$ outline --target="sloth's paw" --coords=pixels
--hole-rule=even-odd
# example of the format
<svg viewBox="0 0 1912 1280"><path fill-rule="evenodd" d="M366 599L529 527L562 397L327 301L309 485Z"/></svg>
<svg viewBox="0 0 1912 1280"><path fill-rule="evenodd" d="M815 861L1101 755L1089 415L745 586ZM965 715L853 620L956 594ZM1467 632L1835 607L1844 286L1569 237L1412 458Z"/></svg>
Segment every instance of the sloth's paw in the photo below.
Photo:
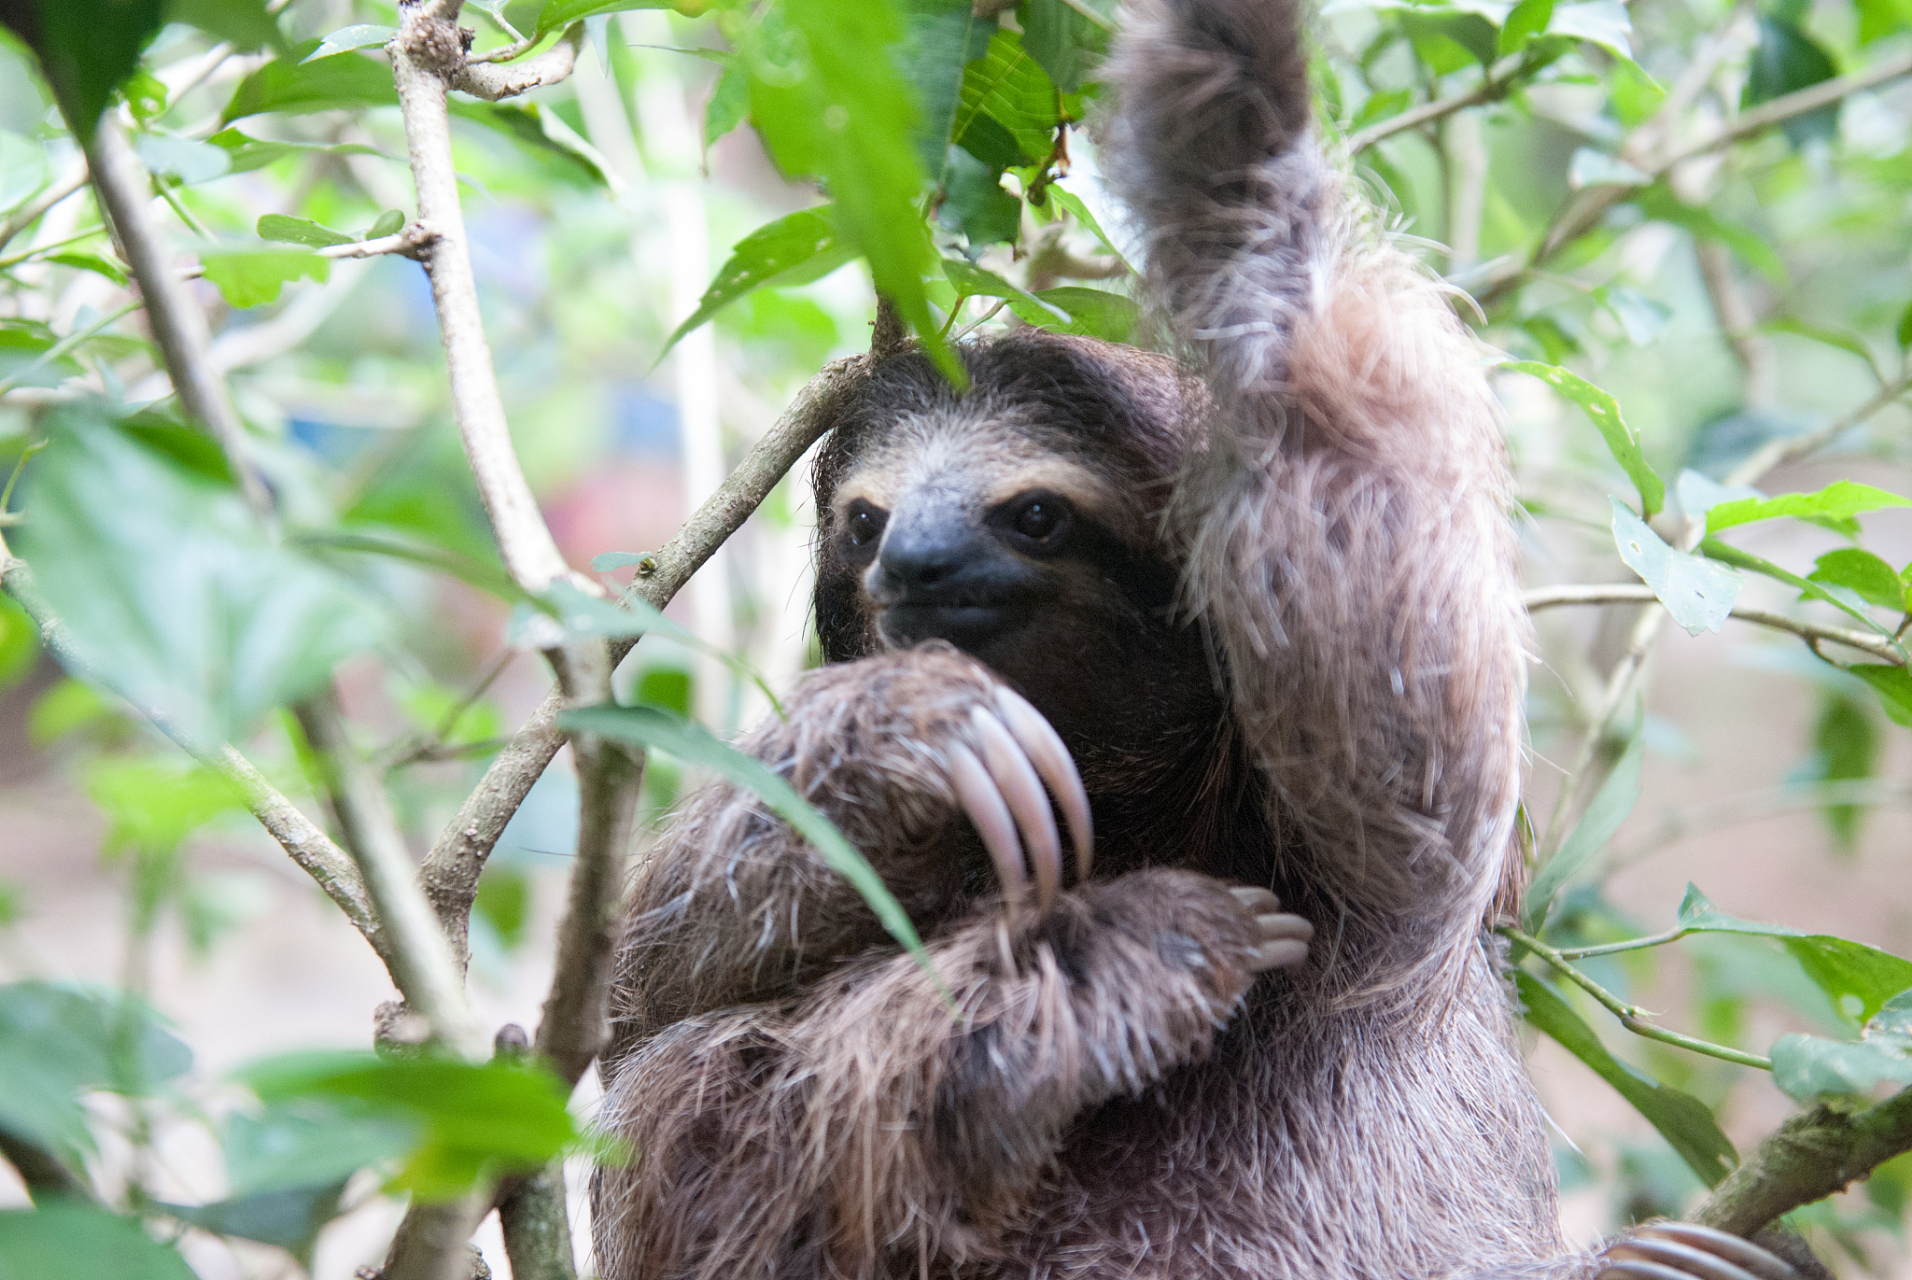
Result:
<svg viewBox="0 0 1912 1280"><path fill-rule="evenodd" d="M1035 707L1007 687L997 686L993 699L977 704L944 748L952 789L992 859L1012 914L1027 900L1032 870L1038 911L1046 915L1054 903L1061 879L1061 841L1049 793L1053 794L1069 829L1079 883L1089 879L1092 855L1092 821L1086 792L1071 756L1059 735Z"/></svg>
<svg viewBox="0 0 1912 1280"><path fill-rule="evenodd" d="M1596 1280L1802 1280L1801 1272L1785 1259L1748 1240L1693 1223L1661 1221L1642 1225L1605 1247Z"/></svg>
<svg viewBox="0 0 1912 1280"><path fill-rule="evenodd" d="M1281 912L1278 898L1266 888L1240 886L1230 890L1236 899L1255 914L1255 923L1258 931L1256 957L1250 966L1255 973L1298 965L1306 960L1314 930L1312 924L1303 917Z"/></svg>

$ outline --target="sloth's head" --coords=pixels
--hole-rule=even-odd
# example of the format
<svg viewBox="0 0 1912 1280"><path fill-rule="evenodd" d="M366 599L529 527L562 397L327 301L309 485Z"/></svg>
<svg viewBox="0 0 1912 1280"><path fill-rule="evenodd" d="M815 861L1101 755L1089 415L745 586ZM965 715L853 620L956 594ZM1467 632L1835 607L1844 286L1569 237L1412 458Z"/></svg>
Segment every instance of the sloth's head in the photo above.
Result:
<svg viewBox="0 0 1912 1280"><path fill-rule="evenodd" d="M962 350L972 386L960 395L914 352L887 360L841 412L816 469L819 516L817 614L825 658L835 662L932 640L945 640L983 660L1044 710L1067 737L1109 733L1107 702L1120 695L1146 705L1157 686L1175 684L1200 646L1173 616L1178 570L1160 538L1160 511L1192 434L1192 399L1172 361L1108 344L1025 331Z"/></svg>

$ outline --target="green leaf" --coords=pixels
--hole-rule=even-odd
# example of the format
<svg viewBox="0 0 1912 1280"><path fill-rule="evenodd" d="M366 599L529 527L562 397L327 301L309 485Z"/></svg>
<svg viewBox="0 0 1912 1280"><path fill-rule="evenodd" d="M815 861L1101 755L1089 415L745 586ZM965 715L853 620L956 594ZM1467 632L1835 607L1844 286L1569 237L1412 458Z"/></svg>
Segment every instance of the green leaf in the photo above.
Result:
<svg viewBox="0 0 1912 1280"><path fill-rule="evenodd" d="M167 0L167 20L188 23L233 45L238 51L251 52L269 44L283 51L286 41L264 0Z"/></svg>
<svg viewBox="0 0 1912 1280"><path fill-rule="evenodd" d="M1821 490L1810 493L1789 493L1767 498L1737 500L1716 505L1707 512L1707 533L1714 534L1729 527L1781 517L1802 518L1849 519L1861 513L1885 508L1912 506L1912 500L1875 487L1851 481L1838 481Z"/></svg>
<svg viewBox="0 0 1912 1280"><path fill-rule="evenodd" d="M984 56L970 63L965 70L956 117L951 130L951 139L980 156L984 151L969 144L968 133L985 117L1012 135L1021 153L1033 161L1045 160L1053 151L1055 132L1060 122L1057 90L1044 70L1023 47L1019 35L1000 29L991 39Z"/></svg>
<svg viewBox="0 0 1912 1280"><path fill-rule="evenodd" d="M275 302L284 284L303 278L324 282L329 276L330 260L313 253L290 249L209 247L201 250L201 262L205 278L217 287L228 304L238 310Z"/></svg>
<svg viewBox="0 0 1912 1280"><path fill-rule="evenodd" d="M1791 21L1772 15L1762 15L1758 20L1759 39L1750 64L1740 103L1743 110L1833 78L1839 73L1830 55ZM1795 149L1814 139L1829 140L1836 136L1840 106L1837 101L1782 122L1782 129Z"/></svg>
<svg viewBox="0 0 1912 1280"><path fill-rule="evenodd" d="M319 41L306 41L295 48L292 54L264 65L241 81L219 118L222 126L240 118L266 112L296 114L335 109L397 105L397 95L390 68L373 58L356 54L342 54L307 63L299 60L317 49Z"/></svg>
<svg viewBox="0 0 1912 1280"><path fill-rule="evenodd" d="M147 1094L190 1069L192 1058L186 1046L159 1026L155 1014L135 996L38 982L22 982L0 987L0 1076L7 1084L0 1092L0 1127L48 1150L75 1168L81 1155L94 1149L81 1099L88 1091L105 1090L131 1095Z"/></svg>
<svg viewBox="0 0 1912 1280"><path fill-rule="evenodd" d="M1638 347L1648 346L1657 341L1665 331L1673 313L1670 307L1628 286L1614 284L1595 288L1593 295L1621 325L1629 342Z"/></svg>
<svg viewBox="0 0 1912 1280"><path fill-rule="evenodd" d="M986 245L1002 242L1014 243L1020 236L1022 202L1000 185L1002 171L975 158L967 149L951 144L949 148L942 176L942 202L937 211L938 224L964 235L974 252Z"/></svg>
<svg viewBox="0 0 1912 1280"><path fill-rule="evenodd" d="M368 240L377 239L397 234L402 231L407 221L406 216L402 210L393 209L385 211L378 216L366 231L364 238Z"/></svg>
<svg viewBox="0 0 1912 1280"><path fill-rule="evenodd" d="M82 366L69 353L50 360L43 358L61 339L50 327L41 321L15 317L0 319L0 380L18 385L52 387L83 372Z"/></svg>
<svg viewBox="0 0 1912 1280"><path fill-rule="evenodd" d="M944 259L942 265L945 275L960 296L1019 300L1028 304L1035 314L1045 315L1053 322L1067 324L1072 320L1066 311L1043 300L993 273L962 260Z"/></svg>
<svg viewBox="0 0 1912 1280"><path fill-rule="evenodd" d="M105 844L109 850L133 848L154 854L170 854L191 834L224 814L244 810L244 799L218 774L170 752L155 756L102 755L89 760L81 769L85 790L110 821Z"/></svg>
<svg viewBox="0 0 1912 1280"><path fill-rule="evenodd" d="M369 1052L291 1054L248 1066L238 1077L269 1105L312 1099L355 1104L358 1113L413 1127L419 1136L394 1184L429 1202L450 1201L499 1174L542 1167L581 1136L565 1105L566 1090L557 1078L537 1063L503 1060L473 1064L428 1055L382 1056Z"/></svg>
<svg viewBox="0 0 1912 1280"><path fill-rule="evenodd" d="M263 710L301 697L327 679L334 664L376 639L376 623L343 580L293 551L265 540L240 496L229 487L188 471L105 419L95 405L79 403L62 411L52 424L50 445L35 462L19 549L35 569L40 588L66 625L87 674L166 717L191 738L208 745L239 737Z"/></svg>
<svg viewBox="0 0 1912 1280"><path fill-rule="evenodd" d="M1503 368L1537 377L1580 406L1599 431L1612 455L1633 482L1641 498L1643 518L1650 519L1663 508L1665 483L1646 460L1637 434L1624 422L1616 398L1564 368L1531 361L1504 362Z"/></svg>
<svg viewBox="0 0 1912 1280"><path fill-rule="evenodd" d="M601 188L607 184L606 176L598 164L595 153L578 144L582 141L557 113L547 111L540 103L491 103L453 100L450 109L453 115L491 129L528 148L533 154L558 161L550 170L553 176L571 185L588 188Z"/></svg>
<svg viewBox="0 0 1912 1280"><path fill-rule="evenodd" d="M314 221L280 214L266 214L259 218L256 225L257 234L264 240L297 244L313 248L320 248L353 243L355 237L320 225Z"/></svg>
<svg viewBox="0 0 1912 1280"><path fill-rule="evenodd" d="M809 174L822 178L833 195L835 236L867 259L877 289L916 332L925 352L954 384L965 382L964 369L937 332L922 278L936 256L917 206L927 179L915 146L916 113L912 95L891 61L904 27L890 0L785 0L779 11L786 26L779 41L767 22L750 28L742 50L749 73L752 115L761 136L786 175Z"/></svg>
<svg viewBox="0 0 1912 1280"><path fill-rule="evenodd" d="M88 1205L56 1200L32 1211L0 1211L0 1276L10 1280L50 1280L55 1277L109 1277L113 1280L195 1280L194 1274L177 1252L147 1236L137 1221Z"/></svg>
<svg viewBox="0 0 1912 1280"><path fill-rule="evenodd" d="M1083 286L1062 286L1034 293L1033 302L1012 297L1009 308L1025 323L1059 332L1083 335L1117 343L1126 343L1133 334L1140 317L1140 310L1133 301L1121 295ZM1065 323L1054 318L1055 308L1065 312L1069 318Z"/></svg>
<svg viewBox="0 0 1912 1280"><path fill-rule="evenodd" d="M1644 734L1635 734L1585 810L1578 824L1562 843L1558 851L1539 869L1529 889L1526 929L1536 933L1545 923L1555 898L1573 876L1612 838L1634 807L1640 795L1644 753Z"/></svg>
<svg viewBox="0 0 1912 1280"><path fill-rule="evenodd" d="M1810 580L1844 587L1853 591L1869 603L1898 612L1912 608L1912 594L1889 564L1874 554L1859 548L1843 548L1821 555L1815 562L1815 570L1807 576Z"/></svg>
<svg viewBox="0 0 1912 1280"><path fill-rule="evenodd" d="M699 302L698 308L673 331L660 352L659 361L686 334L706 322L725 306L757 288L809 282L853 259L854 251L838 242L834 228L832 206L826 205L789 214L755 230L738 242Z"/></svg>
<svg viewBox="0 0 1912 1280"><path fill-rule="evenodd" d="M1627 7L1618 0L1590 0L1586 3L1557 4L1548 26L1548 34L1566 36L1596 44L1619 58L1632 61L1631 24Z"/></svg>
<svg viewBox="0 0 1912 1280"><path fill-rule="evenodd" d="M1895 329L1895 338L1902 353L1908 350L1912 350L1912 304L1909 304L1901 315Z"/></svg>
<svg viewBox="0 0 1912 1280"><path fill-rule="evenodd" d="M287 539L292 545L317 551L380 556L406 562L456 579L507 602L516 603L528 597L496 559L479 559L448 547L398 537L388 533L314 530L298 532Z"/></svg>
<svg viewBox="0 0 1912 1280"><path fill-rule="evenodd" d="M255 1115L237 1111L228 1119L222 1143L230 1189L235 1196L267 1195L280 1192L322 1190L343 1182L358 1170L387 1163L394 1165L420 1141L420 1124L409 1115L368 1114L358 1105L325 1098L301 1097L263 1108Z"/></svg>
<svg viewBox="0 0 1912 1280"><path fill-rule="evenodd" d="M1130 274L1135 274L1134 269L1078 196L1058 185L1052 184L1045 189L1045 195L1066 210L1112 255L1117 259Z"/></svg>
<svg viewBox="0 0 1912 1280"><path fill-rule="evenodd" d="M1438 75L1452 74L1474 63L1489 67L1498 57L1499 32L1494 22L1478 13L1446 9L1412 8L1400 10L1400 23L1413 45L1417 57Z"/></svg>
<svg viewBox="0 0 1912 1280"><path fill-rule="evenodd" d="M97 254L78 251L64 251L47 255L44 260L50 262L92 272L101 276L118 285L124 285L129 279L128 271L122 264Z"/></svg>
<svg viewBox="0 0 1912 1280"><path fill-rule="evenodd" d="M1858 1024L1876 1015L1890 998L1912 987L1912 962L1867 945L1829 935L1811 934L1782 926L1747 921L1723 914L1694 886L1689 885L1678 913L1678 928L1692 932L1714 932L1775 938L1841 1011Z"/></svg>
<svg viewBox="0 0 1912 1280"><path fill-rule="evenodd" d="M1862 361L1881 385L1887 381L1871 350L1864 341L1855 334L1811 323L1791 317L1780 317L1766 322L1759 327L1765 331L1787 333L1852 354Z"/></svg>
<svg viewBox="0 0 1912 1280"><path fill-rule="evenodd" d="M749 114L748 79L742 65L734 60L725 65L713 88L705 109L703 129L703 140L706 149L742 122Z"/></svg>
<svg viewBox="0 0 1912 1280"><path fill-rule="evenodd" d="M156 1207L178 1220L214 1234L260 1242L284 1249L309 1268L314 1247L323 1228L338 1215L345 1182L341 1181L327 1187L276 1191L236 1197L198 1207L156 1201Z"/></svg>
<svg viewBox="0 0 1912 1280"><path fill-rule="evenodd" d="M1719 631L1727 620L1744 584L1739 574L1732 569L1670 546L1618 498L1610 498L1613 538L1623 561L1647 583L1679 624L1693 636L1703 631Z"/></svg>
<svg viewBox="0 0 1912 1280"><path fill-rule="evenodd" d="M1723 244L1775 285L1783 287L1788 278L1784 264L1778 253L1761 237L1749 229L1726 221L1707 208L1683 204L1665 183L1660 182L1635 194L1632 199L1648 217L1682 228L1697 238Z"/></svg>
<svg viewBox="0 0 1912 1280"><path fill-rule="evenodd" d="M812 845L824 862L846 878L875 913L887 932L929 969L929 960L910 918L860 852L845 839L834 824L767 765L726 744L696 724L655 706L625 707L606 705L562 713L560 723L570 731L591 733L669 754L685 763L704 767L756 796Z"/></svg>
<svg viewBox="0 0 1912 1280"><path fill-rule="evenodd" d="M0 130L0 212L10 211L44 189L49 178L49 167L45 150L40 143L16 133Z"/></svg>
<svg viewBox="0 0 1912 1280"><path fill-rule="evenodd" d="M393 27L369 24L357 24L338 29L325 36L313 50L301 59L302 64L338 54L385 46L397 32Z"/></svg>
<svg viewBox="0 0 1912 1280"><path fill-rule="evenodd" d="M1878 727L1867 707L1842 687L1825 690L1813 734L1814 755L1811 774L1816 781L1835 783L1861 781L1873 777L1880 745ZM1866 811L1860 804L1827 804L1820 809L1839 848L1849 853L1855 845L1860 822Z"/></svg>
<svg viewBox="0 0 1912 1280"><path fill-rule="evenodd" d="M915 143L927 172L941 172L952 139L966 65L984 54L998 26L996 17L977 18L973 4L961 0L901 0L906 32L899 53L899 65L908 82L917 89L921 114Z"/></svg>
<svg viewBox="0 0 1912 1280"><path fill-rule="evenodd" d="M1514 970L1514 982L1528 1022L1551 1037L1611 1085L1643 1115L1708 1186L1715 1186L1739 1163L1737 1152L1718 1126L1710 1110L1696 1098L1653 1079L1644 1072L1613 1057L1593 1031L1549 984L1522 969Z"/></svg>
<svg viewBox="0 0 1912 1280"><path fill-rule="evenodd" d="M1912 673L1902 667L1884 664L1855 664L1846 668L1852 674L1866 681L1879 697L1888 716L1902 726L1912 728Z"/></svg>
<svg viewBox="0 0 1912 1280"><path fill-rule="evenodd" d="M1856 1042L1839 1042L1811 1035L1793 1034L1781 1037L1772 1047L1773 1076L1778 1088L1799 1101L1809 1101L1823 1095L1867 1094L1884 1081L1912 1086L1912 1037L1883 1035Z"/></svg>
<svg viewBox="0 0 1912 1280"><path fill-rule="evenodd" d="M1114 23L1114 4L1091 5L1088 0L1077 0L1084 8L1092 8L1100 18L1092 18L1066 0L1023 0L1018 9L1023 48L1040 64L1061 93L1072 93L1080 89L1089 72L1106 51Z"/></svg>
<svg viewBox="0 0 1912 1280"><path fill-rule="evenodd" d="M357 144L306 144L254 139L235 128L225 128L206 141L225 150L230 158L230 173L244 173L262 168L288 156L323 153L350 155L383 156L376 148Z"/></svg>
<svg viewBox="0 0 1912 1280"><path fill-rule="evenodd" d="M1518 52L1534 37L1545 31L1551 19L1555 5L1553 0L1522 0L1510 11L1502 25L1497 49L1502 56Z"/></svg>
<svg viewBox="0 0 1912 1280"><path fill-rule="evenodd" d="M1840 592L1804 578L1760 557L1732 546L1716 538L1708 537L1701 542L1700 549L1708 558L1758 573L1797 588L1805 596L1831 605L1876 634L1890 635L1889 629L1881 626L1865 609L1858 607Z"/></svg>
<svg viewBox="0 0 1912 1280"><path fill-rule="evenodd" d="M34 5L11 4L0 8L0 21L10 28L39 56L43 71L68 123L83 144L90 142L100 116L117 88L135 73L143 48L164 23L162 0L46 0Z"/></svg>
<svg viewBox="0 0 1912 1280"><path fill-rule="evenodd" d="M135 136L133 143L135 152L150 170L190 185L212 180L225 175L232 170L231 155L222 148L207 143L155 133L143 133Z"/></svg>
<svg viewBox="0 0 1912 1280"><path fill-rule="evenodd" d="M1866 46L1881 38L1912 26L1912 0L1857 0L1855 6L1858 16L1858 39L1861 46Z"/></svg>
<svg viewBox="0 0 1912 1280"><path fill-rule="evenodd" d="M534 39L540 39L573 23L591 17L625 11L682 8L688 11L692 7L688 4L673 4L665 0L546 0L538 13L534 31Z"/></svg>
<svg viewBox="0 0 1912 1280"><path fill-rule="evenodd" d="M38 628L29 615L9 596L0 596L0 692L12 688L37 664L41 651Z"/></svg>

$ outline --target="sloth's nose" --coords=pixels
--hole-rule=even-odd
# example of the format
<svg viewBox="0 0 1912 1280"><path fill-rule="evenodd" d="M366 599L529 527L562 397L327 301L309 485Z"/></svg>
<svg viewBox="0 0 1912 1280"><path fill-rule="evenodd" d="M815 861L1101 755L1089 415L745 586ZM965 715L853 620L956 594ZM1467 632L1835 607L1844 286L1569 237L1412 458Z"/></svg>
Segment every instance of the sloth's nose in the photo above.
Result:
<svg viewBox="0 0 1912 1280"><path fill-rule="evenodd" d="M966 563L973 563L979 549L972 530L946 521L909 523L889 530L878 558L880 586L887 593L904 596L946 585L956 578Z"/></svg>

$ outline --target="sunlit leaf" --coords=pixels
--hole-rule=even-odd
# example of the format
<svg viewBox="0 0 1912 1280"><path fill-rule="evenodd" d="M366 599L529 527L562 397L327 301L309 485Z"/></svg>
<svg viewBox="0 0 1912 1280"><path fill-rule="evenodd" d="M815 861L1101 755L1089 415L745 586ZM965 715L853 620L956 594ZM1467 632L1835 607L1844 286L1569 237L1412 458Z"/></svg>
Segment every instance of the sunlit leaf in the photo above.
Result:
<svg viewBox="0 0 1912 1280"><path fill-rule="evenodd" d="M1593 1031L1546 982L1517 967L1513 977L1528 1022L1551 1037L1612 1086L1645 1117L1708 1186L1716 1185L1738 1164L1739 1156L1703 1102L1656 1080L1644 1072L1613 1057Z"/></svg>
<svg viewBox="0 0 1912 1280"><path fill-rule="evenodd" d="M296 244L317 248L353 243L355 237L321 225L311 220L279 214L266 214L259 218L256 225L257 234L264 240Z"/></svg>
<svg viewBox="0 0 1912 1280"><path fill-rule="evenodd" d="M300 60L305 63L343 53L384 46L396 33L396 28L370 24L358 24L340 28L326 35L315 48Z"/></svg>
<svg viewBox="0 0 1912 1280"><path fill-rule="evenodd" d="M1689 885L1677 915L1679 928L1692 932L1719 932L1775 938L1840 1010L1859 1024L1874 1016L1890 998L1912 987L1912 962L1879 949L1831 935L1811 934L1788 927L1744 920L1721 913L1696 887Z"/></svg>
<svg viewBox="0 0 1912 1280"><path fill-rule="evenodd" d="M135 152L146 166L155 173L174 178L188 185L209 181L227 174L232 168L232 157L223 148L207 143L155 133L142 133L133 138Z"/></svg>
<svg viewBox="0 0 1912 1280"><path fill-rule="evenodd" d="M1631 23L1627 7L1618 0L1590 0L1584 3L1556 4L1547 28L1549 35L1565 35L1596 44L1620 58L1632 60Z"/></svg>
<svg viewBox="0 0 1912 1280"><path fill-rule="evenodd" d="M942 201L937 214L940 224L965 236L973 251L990 244L1016 241L1020 235L1022 202L1000 186L1002 171L976 158L966 149L951 144L942 172Z"/></svg>
<svg viewBox="0 0 1912 1280"><path fill-rule="evenodd" d="M984 56L970 63L964 73L957 113L950 138L975 154L983 154L966 141L969 129L985 116L1013 136L1021 152L1034 162L1046 158L1053 148L1055 131L1060 119L1056 88L1041 67L1023 47L1019 35L1003 29L992 37Z"/></svg>
<svg viewBox="0 0 1912 1280"><path fill-rule="evenodd" d="M1901 725L1912 728L1912 674L1903 667L1884 664L1855 664L1847 668L1852 674L1866 681L1880 698L1883 706L1889 717Z"/></svg>
<svg viewBox="0 0 1912 1280"><path fill-rule="evenodd" d="M1840 548L1817 557L1814 571L1807 576L1810 580L1844 587L1853 591L1870 604L1900 612L1912 607L1912 599L1898 573L1886 562L1874 554L1859 548Z"/></svg>
<svg viewBox="0 0 1912 1280"><path fill-rule="evenodd" d="M684 335L697 328L730 303L758 288L809 282L853 259L854 251L836 239L831 205L794 212L755 230L737 243L700 301L696 310L673 330L660 353L660 360Z"/></svg>
<svg viewBox="0 0 1912 1280"><path fill-rule="evenodd" d="M890 935L928 965L922 942L906 913L861 853L845 839L832 823L768 766L716 738L700 726L655 706L601 706L563 713L559 722L570 731L591 733L669 754L686 763L706 768L754 795L812 845L824 862L846 878L867 903Z"/></svg>
<svg viewBox="0 0 1912 1280"><path fill-rule="evenodd" d="M1569 169L1569 185L1576 189L1606 185L1629 186L1643 186L1652 182L1652 176L1619 158L1588 147L1580 147L1572 154Z"/></svg>
<svg viewBox="0 0 1912 1280"><path fill-rule="evenodd" d="M285 284L304 278L323 283L329 277L330 259L303 250L253 247L245 248L220 246L202 248L201 263L206 279L217 287L229 306L240 309L263 305L276 300Z"/></svg>
<svg viewBox="0 0 1912 1280"><path fill-rule="evenodd" d="M453 100L450 114L501 133L530 150L532 155L557 161L547 172L570 185L601 189L608 181L597 154L557 115L538 103L501 102L494 103Z"/></svg>
<svg viewBox="0 0 1912 1280"><path fill-rule="evenodd" d="M366 1052L293 1054L251 1065L238 1075L264 1102L281 1105L312 1098L355 1104L359 1113L413 1126L419 1136L394 1184L429 1202L454 1199L497 1174L543 1166L578 1139L580 1133L565 1107L565 1089L558 1079L536 1063L503 1060L473 1064L426 1055L382 1055Z"/></svg>
<svg viewBox="0 0 1912 1280"><path fill-rule="evenodd" d="M82 367L70 354L47 359L46 355L61 339L45 322L21 317L0 318L0 380L24 386L56 386L67 379L83 372Z"/></svg>
<svg viewBox="0 0 1912 1280"><path fill-rule="evenodd" d="M664 0L545 0L535 22L534 35L539 39L583 19L611 13L637 10L676 9L687 12L700 12L704 5L684 0L675 5Z"/></svg>
<svg viewBox="0 0 1912 1280"><path fill-rule="evenodd" d="M1140 310L1132 300L1121 295L1084 286L1061 286L1036 292L1031 302L1018 297L1010 299L1010 309L1023 321L1034 326L1121 343L1130 340L1140 317ZM1057 308L1068 315L1067 322L1056 320L1054 313Z"/></svg>
<svg viewBox="0 0 1912 1280"><path fill-rule="evenodd" d="M707 148L733 129L747 117L749 112L748 82L746 74L740 62L728 62L714 85L704 113L703 140Z"/></svg>
<svg viewBox="0 0 1912 1280"><path fill-rule="evenodd" d="M1125 270L1133 275L1134 269L1078 196L1058 185L1053 184L1045 189L1045 195L1070 213L1107 251L1121 262Z"/></svg>
<svg viewBox="0 0 1912 1280"><path fill-rule="evenodd" d="M1502 24L1497 49L1503 56L1517 52L1533 38L1546 30L1555 6L1554 0L1521 0L1510 12Z"/></svg>
<svg viewBox="0 0 1912 1280"><path fill-rule="evenodd" d="M1599 788L1573 830L1550 859L1540 867L1528 891L1526 927L1532 933L1544 925L1558 893L1612 837L1632 811L1640 795L1645 743L1644 735L1636 734Z"/></svg>
<svg viewBox="0 0 1912 1280"><path fill-rule="evenodd" d="M1789 493L1767 498L1738 500L1713 506L1707 513L1707 532L1712 534L1734 526L1781 517L1847 519L1862 513L1885 508L1912 506L1911 499L1869 485L1841 480L1813 493Z"/></svg>
<svg viewBox="0 0 1912 1280"><path fill-rule="evenodd" d="M1643 579L1688 634L1720 630L1737 600L1744 582L1732 569L1670 546L1618 498L1610 498L1613 538L1623 561Z"/></svg>
<svg viewBox="0 0 1912 1280"><path fill-rule="evenodd" d="M1570 371L1556 366L1527 361L1506 362L1503 368L1537 377L1567 398L1580 406L1599 431L1611 454L1633 482L1641 498L1643 517L1650 519L1663 508L1665 483L1645 459L1637 433L1627 425L1613 396Z"/></svg>
<svg viewBox="0 0 1912 1280"><path fill-rule="evenodd" d="M389 66L363 54L341 54L310 62L299 61L318 48L318 40L299 44L290 55L268 63L240 82L220 117L222 126L244 117L265 112L297 114L331 109L397 105L397 94Z"/></svg>

